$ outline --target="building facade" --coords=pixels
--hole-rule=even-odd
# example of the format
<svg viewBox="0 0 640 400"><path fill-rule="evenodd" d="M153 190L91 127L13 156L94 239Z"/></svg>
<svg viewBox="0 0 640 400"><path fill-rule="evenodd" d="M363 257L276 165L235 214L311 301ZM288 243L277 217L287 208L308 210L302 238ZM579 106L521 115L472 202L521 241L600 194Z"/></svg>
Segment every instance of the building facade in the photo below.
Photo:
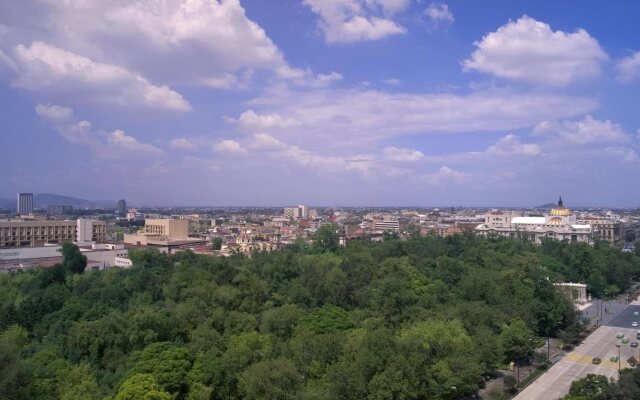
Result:
<svg viewBox="0 0 640 400"><path fill-rule="evenodd" d="M73 210L73 206L59 205L52 205L47 207L47 214L50 215L64 215L71 214Z"/></svg>
<svg viewBox="0 0 640 400"><path fill-rule="evenodd" d="M122 199L118 201L116 210L118 215L121 216L125 216L127 213L127 205L126 200Z"/></svg>
<svg viewBox="0 0 640 400"><path fill-rule="evenodd" d="M139 245L147 245L153 242L166 242L188 240L188 227L189 221L184 219L180 220L174 219L146 219L144 228L136 233L134 234L124 234L124 242L128 244Z"/></svg>
<svg viewBox="0 0 640 400"><path fill-rule="evenodd" d="M33 193L18 193L17 198L17 214L29 214L33 212Z"/></svg>
<svg viewBox="0 0 640 400"><path fill-rule="evenodd" d="M625 228L623 223L619 220L609 218L587 217L580 220L580 223L589 225L592 227L594 240L603 240L615 245L623 244L625 240Z"/></svg>
<svg viewBox="0 0 640 400"><path fill-rule="evenodd" d="M298 207L287 207L289 208L284 208L284 217L288 219L297 219L301 217L300 208Z"/></svg>
<svg viewBox="0 0 640 400"><path fill-rule="evenodd" d="M591 225L577 222L575 214L563 205L561 197L558 203L548 214L541 216L521 216L515 213L500 211L494 211L485 215L485 221L475 228L475 233L486 236L501 236L532 241L540 244L545 238L563 241L593 243L593 230Z"/></svg>
<svg viewBox="0 0 640 400"><path fill-rule="evenodd" d="M0 248L17 247L34 247L43 246L49 244L56 244L69 243L77 241L78 226L78 222L73 220L69 221L10 221L0 222ZM106 238L106 225L104 221L92 221L91 222L91 241L96 242L104 242Z"/></svg>

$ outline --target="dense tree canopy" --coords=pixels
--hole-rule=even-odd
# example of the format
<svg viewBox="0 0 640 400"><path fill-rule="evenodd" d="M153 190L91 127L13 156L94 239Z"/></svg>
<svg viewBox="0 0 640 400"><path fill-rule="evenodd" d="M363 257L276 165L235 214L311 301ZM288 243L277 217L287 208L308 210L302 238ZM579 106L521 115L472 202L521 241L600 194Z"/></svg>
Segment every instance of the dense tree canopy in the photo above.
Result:
<svg viewBox="0 0 640 400"><path fill-rule="evenodd" d="M573 307L553 288L553 281L587 281L594 294L603 294L613 287L626 290L632 277L640 273L639 257L599 244L595 247L546 241L542 246L504 239L457 236L446 238L413 236L405 240L388 235L383 243L352 241L345 247L339 246L332 226L321 230L320 240L311 247L300 241L279 252L223 258L183 252L169 257L152 250L132 251L133 268L83 273L86 261L74 247L64 248L64 263L51 268L0 276L0 399L265 399L454 399L477 391L485 373L531 352L538 336L571 331L577 322Z"/></svg>
<svg viewBox="0 0 640 400"><path fill-rule="evenodd" d="M606 376L590 374L584 378L573 382L571 386L569 394L562 399L567 400L635 400L640 399L640 370L636 369L626 369L621 371L619 379L614 382L609 380Z"/></svg>

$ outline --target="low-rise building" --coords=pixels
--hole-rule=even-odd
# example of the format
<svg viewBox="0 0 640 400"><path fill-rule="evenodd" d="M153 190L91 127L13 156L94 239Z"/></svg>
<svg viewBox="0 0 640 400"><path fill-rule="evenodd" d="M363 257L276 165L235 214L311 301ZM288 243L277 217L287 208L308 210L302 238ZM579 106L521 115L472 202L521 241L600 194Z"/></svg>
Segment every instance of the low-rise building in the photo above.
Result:
<svg viewBox="0 0 640 400"><path fill-rule="evenodd" d="M55 244L70 243L78 240L78 230L79 222L75 220L41 221L40 220L28 221L19 220L17 221L6 221L0 222L0 248L15 247L36 247L43 246L47 244ZM83 238L87 238L90 233L90 241L97 242L104 242L106 238L106 223L103 221L91 220L83 220L90 223L82 223L85 228L90 227L89 231L83 230Z"/></svg>

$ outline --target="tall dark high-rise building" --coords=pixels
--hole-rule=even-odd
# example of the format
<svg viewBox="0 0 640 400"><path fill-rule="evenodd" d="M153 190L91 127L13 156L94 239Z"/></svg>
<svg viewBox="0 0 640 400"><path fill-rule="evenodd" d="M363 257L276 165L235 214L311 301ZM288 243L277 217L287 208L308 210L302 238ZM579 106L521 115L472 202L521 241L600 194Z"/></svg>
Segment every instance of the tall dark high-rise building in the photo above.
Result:
<svg viewBox="0 0 640 400"><path fill-rule="evenodd" d="M33 212L33 193L17 193L17 214L29 214Z"/></svg>
<svg viewBox="0 0 640 400"><path fill-rule="evenodd" d="M122 199L118 201L117 206L117 210L118 215L123 216L125 216L127 212L127 205L126 200Z"/></svg>

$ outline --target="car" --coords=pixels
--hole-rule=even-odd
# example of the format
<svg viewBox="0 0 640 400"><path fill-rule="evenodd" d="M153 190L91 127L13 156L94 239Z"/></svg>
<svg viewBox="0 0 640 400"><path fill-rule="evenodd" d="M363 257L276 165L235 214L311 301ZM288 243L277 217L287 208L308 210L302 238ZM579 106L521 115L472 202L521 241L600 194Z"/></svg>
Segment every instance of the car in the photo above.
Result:
<svg viewBox="0 0 640 400"><path fill-rule="evenodd" d="M617 332L616 338L620 339L624 337L623 333L619 332L618 334Z"/></svg>
<svg viewBox="0 0 640 400"><path fill-rule="evenodd" d="M593 357L595 358L592 358L592 364L596 364L596 365L601 363L601 359L597 357Z"/></svg>
<svg viewBox="0 0 640 400"><path fill-rule="evenodd" d="M615 362L619 361L618 360L618 357L616 356L611 356L610 359L610 361Z"/></svg>
<svg viewBox="0 0 640 400"><path fill-rule="evenodd" d="M630 343L630 347L638 347L638 342L635 341Z"/></svg>
<svg viewBox="0 0 640 400"><path fill-rule="evenodd" d="M629 340L628 338L624 338L620 341L624 344L626 344L630 341Z"/></svg>
<svg viewBox="0 0 640 400"><path fill-rule="evenodd" d="M633 322L632 325L632 327L638 327L638 322Z"/></svg>
<svg viewBox="0 0 640 400"><path fill-rule="evenodd" d="M634 311L636 312L633 312L633 315L637 317L638 315L639 317L640 313L638 311Z"/></svg>

